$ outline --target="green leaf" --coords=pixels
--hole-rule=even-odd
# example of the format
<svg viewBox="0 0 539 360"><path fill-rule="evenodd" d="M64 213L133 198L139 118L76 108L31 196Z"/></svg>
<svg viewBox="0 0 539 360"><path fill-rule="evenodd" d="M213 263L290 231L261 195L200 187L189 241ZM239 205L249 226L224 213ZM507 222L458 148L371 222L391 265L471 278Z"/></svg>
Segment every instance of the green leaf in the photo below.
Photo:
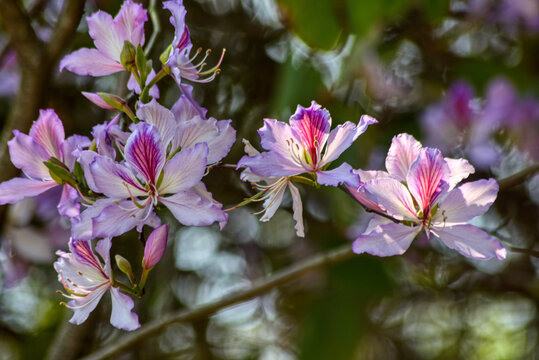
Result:
<svg viewBox="0 0 539 360"><path fill-rule="evenodd" d="M48 169L51 176L54 181L61 185L69 184L75 187L76 186L76 182L73 176L67 167L62 162L52 156L48 161L44 162Z"/></svg>
<svg viewBox="0 0 539 360"><path fill-rule="evenodd" d="M146 81L147 71L146 73L147 67L146 63L147 61L144 52L140 43L137 47L135 60L136 66L139 72L140 76L141 88L146 82Z"/></svg>

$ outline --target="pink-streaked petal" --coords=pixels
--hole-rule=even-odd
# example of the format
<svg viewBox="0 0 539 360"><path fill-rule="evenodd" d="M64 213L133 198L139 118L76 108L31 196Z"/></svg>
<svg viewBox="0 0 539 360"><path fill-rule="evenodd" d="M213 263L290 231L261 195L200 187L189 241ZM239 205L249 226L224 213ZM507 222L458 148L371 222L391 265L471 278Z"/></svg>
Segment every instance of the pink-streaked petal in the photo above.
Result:
<svg viewBox="0 0 539 360"><path fill-rule="evenodd" d="M167 1L163 3L163 9L168 9L171 13L170 22L173 26L175 30L175 35L172 44L173 48L183 49L190 44L189 32L185 23L185 19L186 11L183 5L183 1Z"/></svg>
<svg viewBox="0 0 539 360"><path fill-rule="evenodd" d="M68 321L73 324L79 325L86 321L90 313L95 309L103 295L104 295L108 288L105 286L101 286L84 297L77 297L77 299L72 300L67 303L68 307L74 311L72 318Z"/></svg>
<svg viewBox="0 0 539 360"><path fill-rule="evenodd" d="M140 225L149 224L154 220L150 213L154 211L151 205L149 205L145 208L138 208L131 200L125 200L118 203L114 203L104 208L100 214L92 219L92 233L93 237L102 237L102 238L119 236Z"/></svg>
<svg viewBox="0 0 539 360"><path fill-rule="evenodd" d="M208 149L206 143L200 143L189 149L182 150L178 153L170 160L165 164L163 179L158 190L161 195L166 194L172 194L189 189L200 182L206 170L206 158L208 153Z"/></svg>
<svg viewBox="0 0 539 360"><path fill-rule="evenodd" d="M446 198L441 201L435 219L438 222L452 223L465 222L483 214L488 210L497 197L498 189L498 183L493 179L473 181L463 184L449 193Z"/></svg>
<svg viewBox="0 0 539 360"><path fill-rule="evenodd" d="M39 118L33 124L30 130L29 135L46 150L50 157L54 157L62 161L62 144L65 139L65 134L62 122L53 109L49 109L47 110L40 110Z"/></svg>
<svg viewBox="0 0 539 360"><path fill-rule="evenodd" d="M301 197L299 191L296 186L295 186L290 182L288 184L292 198L293 217L296 222L295 228L297 237L305 237L304 230L303 217L302 206L302 202Z"/></svg>
<svg viewBox="0 0 539 360"><path fill-rule="evenodd" d="M440 197L446 193L449 187L448 182L450 174L448 165L438 149L428 148L422 148L417 158L412 164L408 173L407 182L408 188L422 211L427 211Z"/></svg>
<svg viewBox="0 0 539 360"><path fill-rule="evenodd" d="M215 222L220 223L227 220L226 214L217 206L212 202L204 199L194 191L190 191L188 192L181 192L169 197L160 197L159 199L162 204L167 207L178 221L184 225L191 226L208 226Z"/></svg>
<svg viewBox="0 0 539 360"><path fill-rule="evenodd" d="M365 196L394 218L400 220L406 220L417 221L417 215L412 198L406 187L396 180L391 178L372 180L364 184L362 188L365 192Z"/></svg>
<svg viewBox="0 0 539 360"><path fill-rule="evenodd" d="M110 105L106 102L105 102L101 96L95 93L87 92L82 91L82 95L85 97L90 101L99 107L103 109L110 110L116 110L116 108Z"/></svg>
<svg viewBox="0 0 539 360"><path fill-rule="evenodd" d="M108 206L113 204L114 200L106 198L97 200L94 204L85 210L79 215L71 218L71 237L75 239L88 241L93 239L92 219L96 217Z"/></svg>
<svg viewBox="0 0 539 360"><path fill-rule="evenodd" d="M169 228L169 224L164 224L152 231L147 240L145 245L144 254L144 265L146 269L152 268L154 266L160 261L164 253L166 248Z"/></svg>
<svg viewBox="0 0 539 360"><path fill-rule="evenodd" d="M291 143L301 144L301 136L287 124L273 119L264 119L264 126L258 130L258 132L261 138L261 144L264 149L277 153L284 159L291 159L290 147L295 145Z"/></svg>
<svg viewBox="0 0 539 360"><path fill-rule="evenodd" d="M119 27L123 30L121 31L125 36L124 40L130 41L135 47L144 44L144 23L148 20L147 12L141 5L130 0L128 0L123 3L119 12L113 21L116 27Z"/></svg>
<svg viewBox="0 0 539 360"><path fill-rule="evenodd" d="M347 163L343 163L338 167L334 169L325 171L317 171L316 174L318 183L323 185L330 186L338 186L342 184L357 188L360 184L360 180L359 175L355 174L351 166Z"/></svg>
<svg viewBox="0 0 539 360"><path fill-rule="evenodd" d="M450 174L448 182L451 189L455 187L458 183L469 176L469 175L474 173L475 171L474 167L465 159L458 159L444 158L449 168Z"/></svg>
<svg viewBox="0 0 539 360"><path fill-rule="evenodd" d="M137 117L149 124L155 126L161 136L163 142L166 146L175 134L177 125L175 121L173 113L153 99L153 100L146 104L141 104L137 112Z"/></svg>
<svg viewBox="0 0 539 360"><path fill-rule="evenodd" d="M123 66L118 62L102 54L102 53L95 49L82 48L64 57L60 64L60 71L66 68L70 71L79 75L102 76L112 74L124 70Z"/></svg>
<svg viewBox="0 0 539 360"><path fill-rule="evenodd" d="M419 155L419 152L422 147L421 144L410 135L403 133L394 137L386 159L386 163L385 163L388 173L395 177L400 181L406 181L410 167Z"/></svg>
<svg viewBox="0 0 539 360"><path fill-rule="evenodd" d="M124 40L127 40L126 34L123 28L115 24L111 15L100 10L87 18L89 33L95 43L97 50L105 56L119 63L120 61L120 55L124 44Z"/></svg>
<svg viewBox="0 0 539 360"><path fill-rule="evenodd" d="M58 211L60 215L69 217L70 218L79 215L80 211L80 205L78 201L78 192L74 188L69 185L64 185L62 191L61 199L58 205Z"/></svg>
<svg viewBox="0 0 539 360"><path fill-rule="evenodd" d="M489 259L495 257L501 260L506 257L506 250L498 240L492 237L482 230L472 225L467 225L441 226L436 226L432 228L432 232L448 247L457 251L464 256L476 259Z"/></svg>
<svg viewBox="0 0 539 360"><path fill-rule="evenodd" d="M352 247L353 251L358 254L367 253L375 256L388 257L386 256L402 255L409 247L414 239L420 231L421 227L411 227L400 224L392 223L376 226L370 233L368 233L361 235L353 242Z"/></svg>
<svg viewBox="0 0 539 360"><path fill-rule="evenodd" d="M36 196L58 185L55 181L45 181L22 178L14 178L6 182L0 183L0 205L21 201L25 197L31 197Z"/></svg>
<svg viewBox="0 0 539 360"><path fill-rule="evenodd" d="M289 121L290 127L296 131L299 135L304 148L309 154L313 163L317 164L320 160L318 157L328 138L331 126L331 117L329 113L326 109L322 109L321 106L314 101L312 101L310 108L305 108L299 105L294 115L292 115Z"/></svg>
<svg viewBox="0 0 539 360"><path fill-rule="evenodd" d="M366 131L367 127L372 124L378 123L377 120L367 115L363 115L360 120L357 126L351 122L347 122L341 125L338 125L329 135L325 152L320 166L322 166L337 159L345 150L349 148L359 135Z"/></svg>
<svg viewBox="0 0 539 360"><path fill-rule="evenodd" d="M166 157L164 145L158 130L156 127L145 123L140 123L136 125L133 133L129 138L125 147L125 157L127 162L139 172L146 182L156 184L159 175L165 163Z"/></svg>
<svg viewBox="0 0 539 360"><path fill-rule="evenodd" d="M138 329L140 326L139 320L137 314L131 311L134 306L134 302L128 295L121 293L119 289L111 286L110 291L112 299L112 311L110 321L113 326L120 329L131 331Z"/></svg>
<svg viewBox="0 0 539 360"><path fill-rule="evenodd" d="M264 152L254 156L245 156L241 158L237 165L238 168L245 167L249 168L252 173L258 176L265 177L287 177L304 173L310 171L273 152Z"/></svg>
<svg viewBox="0 0 539 360"><path fill-rule="evenodd" d="M43 162L49 160L50 156L44 148L31 137L16 130L14 131L15 137L8 142L8 144L11 160L14 166L22 170L27 176L38 179L51 179L51 177L48 169Z"/></svg>
<svg viewBox="0 0 539 360"><path fill-rule="evenodd" d="M89 166L89 170L91 175L91 181L87 181L89 186L93 185L92 190L98 193L102 193L111 198L118 199L129 198L132 196L143 196L148 193L140 184L136 177L128 168L123 165L116 163L109 158L102 156L96 156Z"/></svg>

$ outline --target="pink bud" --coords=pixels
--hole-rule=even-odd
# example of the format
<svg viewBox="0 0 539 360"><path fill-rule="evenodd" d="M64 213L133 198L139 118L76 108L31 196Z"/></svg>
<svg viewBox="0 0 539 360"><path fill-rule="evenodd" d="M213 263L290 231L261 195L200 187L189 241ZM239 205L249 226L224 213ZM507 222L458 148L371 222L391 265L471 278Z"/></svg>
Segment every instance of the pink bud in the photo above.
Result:
<svg viewBox="0 0 539 360"><path fill-rule="evenodd" d="M165 224L155 229L149 236L146 243L144 253L144 267L148 269L156 265L161 259L164 253L166 247L169 227L169 225Z"/></svg>
<svg viewBox="0 0 539 360"><path fill-rule="evenodd" d="M108 110L122 110L125 105L125 101L121 98L115 95L111 94L104 93L100 93L82 92L82 95L99 107Z"/></svg>

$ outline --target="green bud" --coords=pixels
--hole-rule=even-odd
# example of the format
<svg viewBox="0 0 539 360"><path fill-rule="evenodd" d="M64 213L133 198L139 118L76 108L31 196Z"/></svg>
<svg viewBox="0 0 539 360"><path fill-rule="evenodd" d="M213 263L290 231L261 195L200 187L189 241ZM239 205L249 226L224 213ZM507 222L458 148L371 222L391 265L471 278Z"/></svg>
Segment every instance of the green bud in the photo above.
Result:
<svg viewBox="0 0 539 360"><path fill-rule="evenodd" d="M139 44L136 49L136 55L135 60L136 68L138 69L140 76L141 81L141 85L144 85L146 81L147 72L146 71L147 68L146 63L147 61L144 52L141 45Z"/></svg>
<svg viewBox="0 0 539 360"><path fill-rule="evenodd" d="M116 95L108 93L102 92L97 92L97 96L98 94L108 105L114 109L121 111L125 111L124 110L126 106L126 101L122 98Z"/></svg>
<svg viewBox="0 0 539 360"><path fill-rule="evenodd" d="M133 44L126 40L124 43L120 56L120 60L123 67L128 71L132 73L136 68L136 54L137 50Z"/></svg>
<svg viewBox="0 0 539 360"><path fill-rule="evenodd" d="M115 260L118 267L123 273L127 275L132 284L136 283L135 282L135 279L130 262L122 256L118 254L116 255L115 256Z"/></svg>
<svg viewBox="0 0 539 360"><path fill-rule="evenodd" d="M169 45L162 53L159 57L160 60L162 64L165 64L168 60L170 53L172 50L172 45Z"/></svg>

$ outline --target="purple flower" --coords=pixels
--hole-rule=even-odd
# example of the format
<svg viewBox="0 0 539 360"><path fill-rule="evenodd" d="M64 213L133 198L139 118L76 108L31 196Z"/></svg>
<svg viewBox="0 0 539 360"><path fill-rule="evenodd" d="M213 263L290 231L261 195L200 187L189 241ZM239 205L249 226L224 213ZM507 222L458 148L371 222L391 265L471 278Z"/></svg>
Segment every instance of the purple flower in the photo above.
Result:
<svg viewBox="0 0 539 360"><path fill-rule="evenodd" d="M166 65L170 66L172 76L180 86L182 78L192 81L204 83L212 81L219 72L219 67L224 56L224 50L217 64L212 68L207 70L203 70L206 64L205 61L211 52L208 50L203 58L197 60L197 58L202 49L197 50L194 55L191 55L192 45L188 28L185 23L185 19L186 11L182 0L175 0L173 1L167 1L163 3L163 7L171 12L172 15L170 21L175 30L175 35L172 43L172 47ZM192 63L196 60L198 63Z"/></svg>
<svg viewBox="0 0 539 360"><path fill-rule="evenodd" d="M479 259L487 259L495 256L499 259L505 258L506 251L499 241L478 228L466 222L486 212L495 200L498 190L498 185L494 179L476 181L467 183L455 188L456 184L473 172L473 168L465 160L444 159L438 149L424 148L412 137L406 134L400 134L394 138L386 160L387 174L379 173L377 177L365 182L358 191L367 199L378 205L375 210L384 212L400 222L396 223L384 218L376 218L372 220L364 234L359 236L352 245L355 253L367 253L378 256L390 256L403 254L418 235L424 231L437 237L447 246L468 257Z"/></svg>
<svg viewBox="0 0 539 360"><path fill-rule="evenodd" d="M84 322L95 308L104 294L110 289L112 300L112 312L110 320L112 325L118 328L131 331L140 327L137 315L131 311L134 306L133 300L128 296L120 292L119 288L113 286L111 271L110 255L111 239L106 238L99 241L96 246L96 250L105 262L104 266L93 252L89 242L71 239L69 243L70 253L58 251L59 258L54 265L55 269L58 273L58 279L64 286L70 300L66 305L75 312L69 322L79 325Z"/></svg>
<svg viewBox="0 0 539 360"><path fill-rule="evenodd" d="M226 215L212 202L202 196L192 189L201 181L206 169L207 145L201 142L190 149L184 149L167 157L166 149L168 144L162 140L156 127L145 123L140 123L133 127L134 131L129 138L125 147L125 162L118 163L108 157L95 155L88 166L89 174L85 174L90 188L95 192L104 194L107 198L98 200L93 206L82 213L79 228L74 234L83 236L83 238L115 236L122 234L136 226L140 229L145 224L155 226L159 224L159 220L152 210L159 204L168 208L179 222L185 225L203 226L226 220Z"/></svg>
<svg viewBox="0 0 539 360"><path fill-rule="evenodd" d="M163 255L166 248L169 227L168 223L160 226L153 231L148 238L145 246L144 253L144 260L143 262L145 269L149 269L156 265L161 259Z"/></svg>
<svg viewBox="0 0 539 360"><path fill-rule="evenodd" d="M0 204L13 203L20 201L25 197L35 196L59 185L53 180L47 167L44 163L53 157L64 163L68 169L72 169L75 159L72 154L76 149L89 146L91 142L86 137L75 136L65 139L64 129L61 121L53 110L41 110L38 120L34 122L30 130L29 135L23 134L16 130L14 132L14 138L8 142L9 149L12 163L25 174L27 178L15 178L0 184ZM79 205L76 201L78 196L76 190L67 184L63 186L62 196L58 205L60 215L71 217L79 214Z"/></svg>
<svg viewBox="0 0 539 360"><path fill-rule="evenodd" d="M60 64L60 72L64 67L70 71L80 75L100 76L107 75L124 70L119 58L126 40L136 46L144 44L144 24L147 20L147 12L143 9L141 4L137 4L130 0L126 0L115 18L103 11L99 11L87 18L90 35L94 41L96 49L90 49L86 48L80 49L65 57Z"/></svg>
<svg viewBox="0 0 539 360"><path fill-rule="evenodd" d="M315 174L317 183L324 185L337 186L342 183L357 187L359 183L359 177L353 173L351 166L345 163L333 170L326 170L327 166L341 155L366 129L370 124L377 123L375 119L364 114L357 125L350 122L339 125L330 132L331 120L329 112L313 101L311 107L307 108L298 105L296 112L290 119L290 125L273 119L264 119L264 125L259 131L262 147L269 151L253 156L245 156L238 162L238 167L247 167L256 175L264 177L288 177L305 173Z"/></svg>

